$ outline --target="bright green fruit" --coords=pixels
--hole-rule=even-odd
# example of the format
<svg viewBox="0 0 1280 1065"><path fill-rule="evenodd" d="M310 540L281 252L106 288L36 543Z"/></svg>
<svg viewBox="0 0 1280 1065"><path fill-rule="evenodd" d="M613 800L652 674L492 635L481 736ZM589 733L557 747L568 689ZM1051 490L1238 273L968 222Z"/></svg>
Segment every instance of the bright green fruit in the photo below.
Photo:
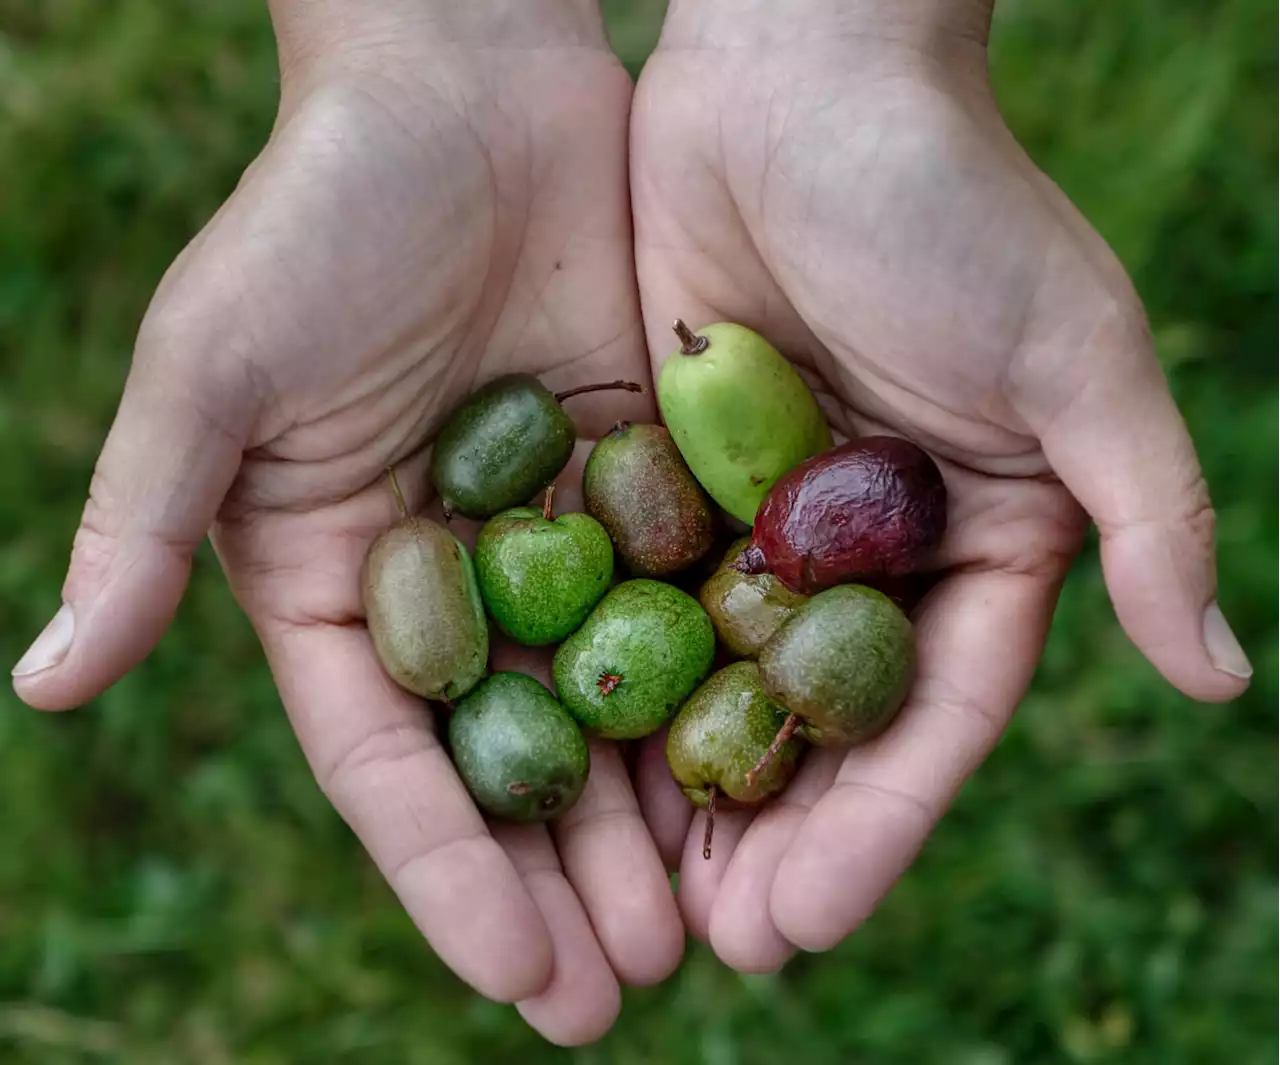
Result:
<svg viewBox="0 0 1280 1065"><path fill-rule="evenodd" d="M543 822L568 810L581 795L589 772L589 752L581 731L562 705L537 681L523 674L507 672L488 677L457 705L449 719L448 732L454 765L477 804L491 815L519 822Z"/></svg>
<svg viewBox="0 0 1280 1065"><path fill-rule="evenodd" d="M686 463L702 486L721 507L743 522L752 524L759 504L775 480L798 463L833 446L827 422L811 391L789 362L761 336L742 326L729 323L712 324L694 334L677 322L682 344L665 362L657 380L657 394L662 416Z"/></svg>
<svg viewBox="0 0 1280 1065"><path fill-rule="evenodd" d="M516 508L497 515L485 524L476 542L475 559L479 585L487 609L502 631L515 641L530 646L543 646L561 641L579 627L609 586L613 569L613 550L608 535L599 523L584 513L567 513L550 520L542 509Z"/></svg>
<svg viewBox="0 0 1280 1065"><path fill-rule="evenodd" d="M715 650L715 637L709 618L695 599L671 585L643 578L620 583L601 600L584 624L561 645L554 658L554 677L560 700L583 726L608 739L628 739L646 736L661 726L710 670Z"/></svg>

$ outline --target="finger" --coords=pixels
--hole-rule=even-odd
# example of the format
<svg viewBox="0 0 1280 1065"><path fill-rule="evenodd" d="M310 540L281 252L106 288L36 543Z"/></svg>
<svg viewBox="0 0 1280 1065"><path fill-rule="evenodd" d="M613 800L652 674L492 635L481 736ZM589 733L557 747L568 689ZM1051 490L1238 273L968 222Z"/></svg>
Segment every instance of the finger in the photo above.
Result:
<svg viewBox="0 0 1280 1065"><path fill-rule="evenodd" d="M676 968L684 951L684 934L668 879L656 847L639 812L637 801L616 744L595 740L590 742L591 769L586 789L577 803L552 826L564 869L583 904L613 970L624 983L646 986L661 981Z"/></svg>
<svg viewBox="0 0 1280 1065"><path fill-rule="evenodd" d="M941 814L969 775L993 747L1029 683L1044 642L1060 578L997 571L957 573L936 587L918 614L918 668L911 694L893 726L881 738L847 751L831 789L816 803L781 860L771 891L770 910L775 926L788 940L805 950L829 950L863 921L912 860Z"/></svg>
<svg viewBox="0 0 1280 1065"><path fill-rule="evenodd" d="M843 759L843 752L835 749L814 749L806 754L803 767L787 790L758 813L737 847L712 905L709 932L710 944L721 961L741 972L767 973L779 970L797 949L776 928L770 910L770 893L778 866L814 805L831 787Z"/></svg>
<svg viewBox="0 0 1280 1065"><path fill-rule="evenodd" d="M737 846L755 815L755 811L719 808L715 814L710 858L704 857L707 812L696 810L684 843L677 896L680 912L690 933L704 943L709 942L711 913L723 877Z"/></svg>
<svg viewBox="0 0 1280 1065"><path fill-rule="evenodd" d="M553 944L554 958L552 980L541 993L516 1004L521 1016L548 1041L563 1046L574 1046L593 1042L606 1033L618 1015L621 1000L618 982L609 966L582 905L565 877L549 834L543 826L515 825L495 821L490 824L491 834L508 855L547 924Z"/></svg>
<svg viewBox="0 0 1280 1065"><path fill-rule="evenodd" d="M552 978L553 946L546 922L513 864L491 836L436 736L425 704L393 683L382 670L364 627L321 624L298 626L273 622L258 625L277 685L304 750L325 793L361 841L432 948L464 980L491 999L514 1002L541 994Z"/></svg>
<svg viewBox="0 0 1280 1065"><path fill-rule="evenodd" d="M678 868L694 810L671 775L666 759L666 744L667 728L641 741L635 775L635 790L640 809L666 868L673 872Z"/></svg>
<svg viewBox="0 0 1280 1065"><path fill-rule="evenodd" d="M192 555L207 533L236 473L257 405L246 377L225 371L226 359L175 360L152 339L140 339L138 353L113 425L97 463L62 591L62 607L13 670L15 691L28 704L43 709L66 709L82 703L115 682L147 656L171 621L189 577Z"/></svg>
<svg viewBox="0 0 1280 1065"><path fill-rule="evenodd" d="M1132 640L1171 683L1194 698L1210 701L1228 700L1243 692L1252 668L1217 604L1213 509L1190 436L1169 392L1140 315L1132 315L1122 324L1106 323L1095 331L1079 377L1067 381L1067 400L1044 416L1030 418L1052 467L1098 525L1105 579L1121 624Z"/></svg>

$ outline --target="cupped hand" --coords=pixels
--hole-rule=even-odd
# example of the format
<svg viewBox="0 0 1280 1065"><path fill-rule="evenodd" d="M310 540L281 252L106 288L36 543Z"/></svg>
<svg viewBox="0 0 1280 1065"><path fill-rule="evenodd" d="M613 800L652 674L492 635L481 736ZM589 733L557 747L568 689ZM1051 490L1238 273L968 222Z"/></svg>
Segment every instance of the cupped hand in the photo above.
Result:
<svg viewBox="0 0 1280 1065"><path fill-rule="evenodd" d="M1098 525L1107 586L1124 630L1170 682L1197 700L1229 700L1245 688L1250 667L1216 605L1212 508L1190 439L1161 376L1137 295L1105 243L1025 156L1002 123L986 81L984 4L944 4L875 4L803 0L785 22L765 4L732 4L676 3L637 92L632 129L632 176L639 281L650 349L658 360L675 347L669 322L734 320L757 328L794 359L818 392L835 430L844 435L887 432L908 436L931 451L944 470L950 495L949 532L934 565L947 573L917 610L918 680L895 726L879 740L846 752L814 750L790 790L763 812L719 817L712 861L701 858L702 828L662 770L656 741L642 761L641 803L669 862L680 862L679 901L688 926L741 970L775 970L796 949L829 949L863 921L918 851L959 788L996 743L1032 677L1064 576L1090 518Z"/></svg>
<svg viewBox="0 0 1280 1065"><path fill-rule="evenodd" d="M397 517L383 472L393 466L414 510L430 506L425 446L451 407L482 381L511 370L537 373L554 390L617 377L649 382L634 279L625 155L631 82L610 53L592 5L531 2L493 27L461 5L383 4L385 19L353 15L341 4L275 4L283 73L281 111L269 142L225 205L167 273L142 326L123 400L94 476L56 619L16 670L16 691L34 707L64 709L89 699L142 660L168 626L187 581L193 552L211 528L218 556L264 647L287 710L319 783L367 848L432 947L465 979L491 998L516 1002L531 1023L555 1042L584 1042L604 1032L618 1011L618 981L653 983L673 970L683 950L683 932L662 862L643 821L618 749L596 743L586 794L554 828L486 824L443 752L426 706L384 676L363 623L359 576L368 544ZM651 396L605 393L568 401L584 440L598 436L619 418L652 419ZM547 657L498 646L492 666L546 674ZM566 474L561 510L576 505L571 474Z"/></svg>

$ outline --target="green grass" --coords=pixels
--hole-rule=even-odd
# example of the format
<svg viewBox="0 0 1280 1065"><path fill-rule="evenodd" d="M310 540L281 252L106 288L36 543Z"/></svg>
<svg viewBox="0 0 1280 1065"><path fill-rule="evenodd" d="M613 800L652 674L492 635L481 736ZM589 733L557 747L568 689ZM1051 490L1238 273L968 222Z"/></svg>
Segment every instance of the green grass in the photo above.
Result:
<svg viewBox="0 0 1280 1065"><path fill-rule="evenodd" d="M861 932L830 955L800 958L779 977L739 978L698 948L666 986L627 994L623 1020L602 1044L571 1054L546 1047L507 1009L476 999L432 957L307 774L256 646L205 551L175 627L143 667L79 714L40 717L0 692L0 1060L13 1065L391 1063L553 1062L742 1065L788 1060L823 1065L1014 1065L1064 1062L1189 1065L1275 1061L1276 944L1277 226L1274 3L1138 0L1123 4L1004 0L995 37L995 80L1009 120L1034 156L1074 197L1123 256L1148 304L1160 351L1200 449L1219 511L1222 599L1258 670L1251 693L1231 707L1199 707L1173 693L1125 641L1110 612L1092 549L1070 578L1039 678L1003 744L963 795L911 873ZM166 264L226 194L269 130L276 84L273 54L261 0L0 0L0 658L14 659L51 613L92 463L113 411L140 313ZM654 35L662 3L614 2L616 41L635 70Z"/></svg>

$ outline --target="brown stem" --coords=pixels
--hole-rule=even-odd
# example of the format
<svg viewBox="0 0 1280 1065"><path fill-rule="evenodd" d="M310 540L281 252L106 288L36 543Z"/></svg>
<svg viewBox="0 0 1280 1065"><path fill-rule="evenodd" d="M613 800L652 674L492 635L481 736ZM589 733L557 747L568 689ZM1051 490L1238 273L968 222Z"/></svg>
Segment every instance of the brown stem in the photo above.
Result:
<svg viewBox="0 0 1280 1065"><path fill-rule="evenodd" d="M542 515L544 520L551 521L553 513L553 505L556 488L553 483L546 488L542 506Z"/></svg>
<svg viewBox="0 0 1280 1065"><path fill-rule="evenodd" d="M629 427L630 423L623 420L618 420L611 429L611 434L618 435L624 432Z"/></svg>
<svg viewBox="0 0 1280 1065"><path fill-rule="evenodd" d="M769 765L792 737L802 720L797 714L790 713L767 750L752 769L746 775L746 780L748 787L754 787L759 776Z"/></svg>
<svg viewBox="0 0 1280 1065"><path fill-rule="evenodd" d="M706 820L702 853L705 860L710 860L712 852L712 841L714 829L715 809L717 786L711 783L707 788L707 801Z"/></svg>
<svg viewBox="0 0 1280 1065"><path fill-rule="evenodd" d="M409 514L405 499L400 488L394 469L389 466L386 471L390 484L400 515L402 519L407 519Z"/></svg>
<svg viewBox="0 0 1280 1065"><path fill-rule="evenodd" d="M637 383L624 380L616 380L616 381L579 386L555 394L555 398L559 402L571 397L583 394L608 390L623 390L635 393L644 393L644 387Z"/></svg>
<svg viewBox="0 0 1280 1065"><path fill-rule="evenodd" d="M673 325L673 329L681 343L680 353L684 355L697 355L702 353L711 345L707 337L693 333L682 319L676 319Z"/></svg>

